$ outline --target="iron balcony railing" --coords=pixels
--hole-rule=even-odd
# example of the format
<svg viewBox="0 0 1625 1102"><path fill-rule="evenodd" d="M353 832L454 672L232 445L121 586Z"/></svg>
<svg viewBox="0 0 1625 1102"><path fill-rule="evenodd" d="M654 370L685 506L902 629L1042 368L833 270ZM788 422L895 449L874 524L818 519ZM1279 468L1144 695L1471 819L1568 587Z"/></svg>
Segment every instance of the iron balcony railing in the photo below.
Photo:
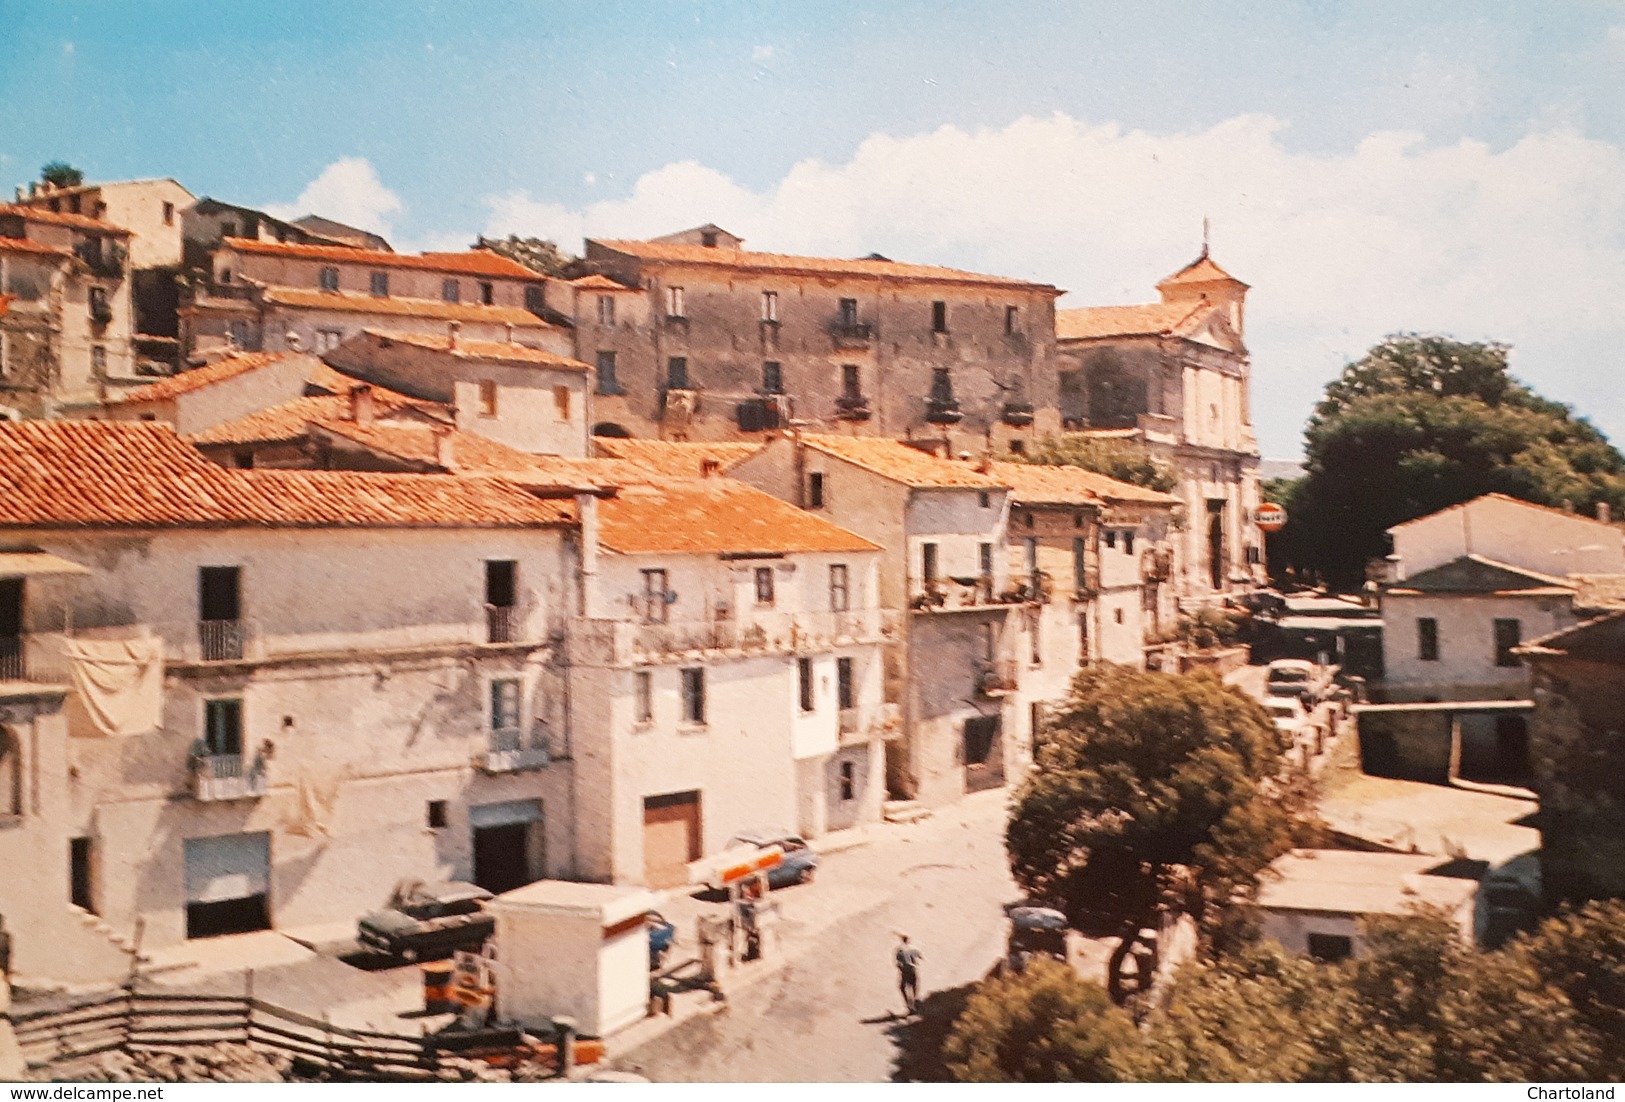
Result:
<svg viewBox="0 0 1625 1102"><path fill-rule="evenodd" d="M246 643L248 636L248 624L240 619L223 620L201 620L198 624L198 632L201 661L226 661L239 660L245 657Z"/></svg>
<svg viewBox="0 0 1625 1102"><path fill-rule="evenodd" d="M18 636L0 636L0 682L17 682L35 684L65 685L71 679L61 647L62 634L58 633L26 633Z"/></svg>
<svg viewBox="0 0 1625 1102"><path fill-rule="evenodd" d="M997 589L992 578L982 576L973 578L938 578L915 583L917 587L910 601L911 610L926 612L947 612L982 609L1019 604L1029 600L1021 586L1010 589Z"/></svg>
<svg viewBox="0 0 1625 1102"><path fill-rule="evenodd" d="M512 643L518 639L518 610L515 606L495 605L485 605L487 632L487 643Z"/></svg>
<svg viewBox="0 0 1625 1102"><path fill-rule="evenodd" d="M258 756L250 759L241 754L222 754L196 753L190 758L192 791L196 799L210 802L264 797L268 790L268 779L264 759Z"/></svg>
<svg viewBox="0 0 1625 1102"><path fill-rule="evenodd" d="M835 612L783 612L748 609L736 616L730 615L703 621L637 622L633 620L582 619L571 628L570 652L573 658L590 664L619 665L705 653L806 653L837 646L888 642L900 637L900 620L894 612L875 608Z"/></svg>

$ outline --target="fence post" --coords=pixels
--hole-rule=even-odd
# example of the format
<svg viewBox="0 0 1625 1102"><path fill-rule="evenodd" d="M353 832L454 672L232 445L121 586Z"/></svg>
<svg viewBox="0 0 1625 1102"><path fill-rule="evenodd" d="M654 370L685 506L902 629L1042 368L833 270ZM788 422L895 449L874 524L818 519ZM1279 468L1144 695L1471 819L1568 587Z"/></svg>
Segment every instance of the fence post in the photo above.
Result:
<svg viewBox="0 0 1625 1102"><path fill-rule="evenodd" d="M243 1013L243 1042L246 1047L251 1044L252 1036L253 1007L254 995L254 971L251 967L245 974L245 987Z"/></svg>

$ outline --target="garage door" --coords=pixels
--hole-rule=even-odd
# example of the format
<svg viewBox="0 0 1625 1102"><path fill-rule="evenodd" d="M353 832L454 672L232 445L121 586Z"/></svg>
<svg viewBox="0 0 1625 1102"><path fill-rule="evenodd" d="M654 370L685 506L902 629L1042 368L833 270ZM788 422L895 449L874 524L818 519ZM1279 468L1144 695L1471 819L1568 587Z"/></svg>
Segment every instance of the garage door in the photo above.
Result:
<svg viewBox="0 0 1625 1102"><path fill-rule="evenodd" d="M473 879L477 885L498 894L531 883L545 875L545 819L541 802L535 799L474 806L470 810L473 850Z"/></svg>
<svg viewBox="0 0 1625 1102"><path fill-rule="evenodd" d="M701 856L701 841L700 794L696 791L644 798L644 847L646 884L652 888L669 888L685 884L687 880L687 864Z"/></svg>
<svg viewBox="0 0 1625 1102"><path fill-rule="evenodd" d="M269 901L270 833L261 832L188 839L184 841L187 937L198 938L270 928Z"/></svg>

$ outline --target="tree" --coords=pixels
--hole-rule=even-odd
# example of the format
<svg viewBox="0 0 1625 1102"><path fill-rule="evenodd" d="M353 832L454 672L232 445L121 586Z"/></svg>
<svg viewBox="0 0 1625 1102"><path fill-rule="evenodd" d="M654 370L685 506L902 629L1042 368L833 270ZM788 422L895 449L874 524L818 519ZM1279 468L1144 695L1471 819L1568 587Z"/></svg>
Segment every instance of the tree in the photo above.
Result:
<svg viewBox="0 0 1625 1102"><path fill-rule="evenodd" d="M1020 974L1009 974L986 981L972 994L945 1041L942 1052L953 1077L960 1082L1111 1082L1120 1080L1114 1061L1135 1043L1135 1027L1128 1014L1113 1004L1102 988L1081 978L1066 964L1046 958L1034 958Z"/></svg>
<svg viewBox="0 0 1625 1102"><path fill-rule="evenodd" d="M39 170L39 178L54 187L76 187L85 182L85 174L65 161L50 161Z"/></svg>
<svg viewBox="0 0 1625 1102"><path fill-rule="evenodd" d="M1625 504L1625 460L1595 428L1562 405L1540 398L1508 374L1504 345L1458 342L1441 336L1388 337L1330 383L1306 430L1307 472L1289 491L1287 528L1272 542L1289 565L1317 572L1338 585L1359 585L1367 562L1386 554L1386 528L1492 491L1541 504L1592 509L1598 503Z"/></svg>
<svg viewBox="0 0 1625 1102"><path fill-rule="evenodd" d="M1146 445L1132 441L1096 438L1082 433L1065 433L1058 436L1045 436L1034 442L1026 454L1004 456L1005 460L1048 465L1068 465L1080 467L1125 482L1162 492L1170 492L1177 483L1175 473L1169 465L1153 456Z"/></svg>
<svg viewBox="0 0 1625 1102"><path fill-rule="evenodd" d="M1109 964L1109 990L1119 1003L1129 994L1128 967L1144 935L1165 914L1191 913L1208 929L1231 903L1253 891L1258 873L1298 839L1305 810L1302 793L1280 783L1285 742L1261 706L1208 673L1171 675L1107 665L1085 669L1075 679L1069 699L1043 733L1035 768L1018 793L1006 833L1014 878L1034 900L1061 909L1076 926L1107 926L1121 937Z"/></svg>
<svg viewBox="0 0 1625 1102"><path fill-rule="evenodd" d="M558 278L573 278L582 274L581 260L565 252L553 241L541 238L510 235L505 239L490 239L480 236L475 247L493 251L542 274Z"/></svg>
<svg viewBox="0 0 1625 1102"><path fill-rule="evenodd" d="M1543 981L1560 991L1572 1005L1578 1020L1594 1039L1597 1058L1578 1078L1596 1081L1625 1079L1625 900L1591 902L1579 910L1565 910L1545 922L1532 934L1514 941L1503 952L1532 969Z"/></svg>

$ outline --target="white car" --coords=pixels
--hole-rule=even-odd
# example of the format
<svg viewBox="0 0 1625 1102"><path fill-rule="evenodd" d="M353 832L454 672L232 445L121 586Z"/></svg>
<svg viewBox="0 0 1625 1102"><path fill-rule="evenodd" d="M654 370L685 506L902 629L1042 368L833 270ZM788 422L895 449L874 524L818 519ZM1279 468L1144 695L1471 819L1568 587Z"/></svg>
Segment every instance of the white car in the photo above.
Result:
<svg viewBox="0 0 1625 1102"><path fill-rule="evenodd" d="M1285 734L1296 736L1307 722L1309 717L1301 701L1295 697L1269 697L1264 706L1271 716L1278 730Z"/></svg>

